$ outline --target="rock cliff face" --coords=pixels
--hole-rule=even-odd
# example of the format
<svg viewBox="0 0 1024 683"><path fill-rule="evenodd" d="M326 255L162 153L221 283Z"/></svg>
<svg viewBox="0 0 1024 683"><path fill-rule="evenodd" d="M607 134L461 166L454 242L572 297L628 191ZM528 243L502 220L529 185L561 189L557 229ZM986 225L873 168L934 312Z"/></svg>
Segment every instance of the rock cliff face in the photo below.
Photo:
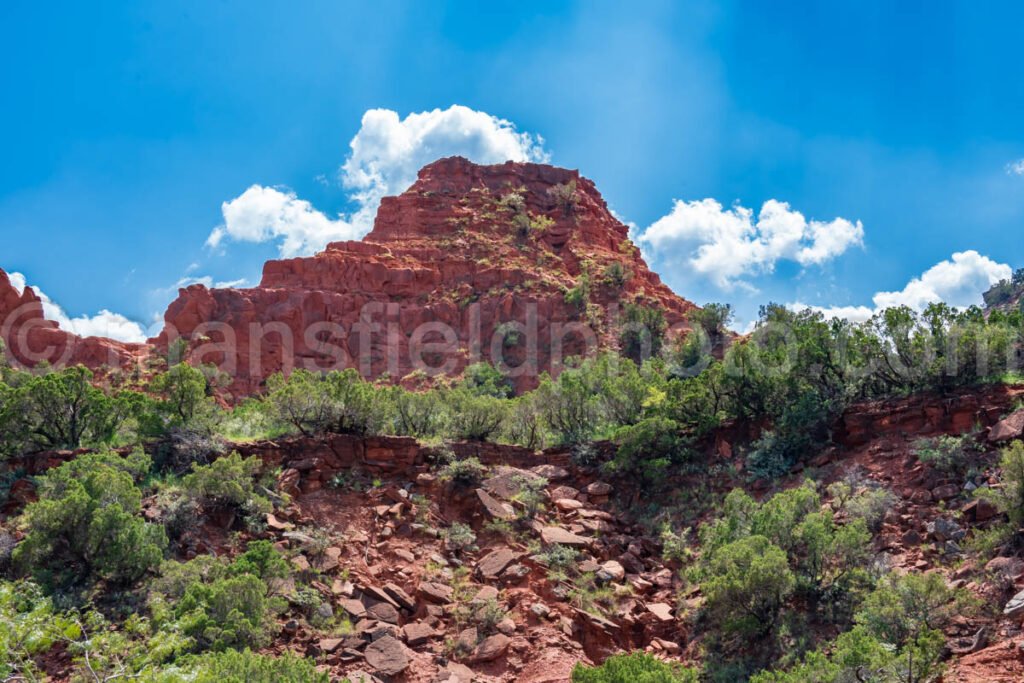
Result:
<svg viewBox="0 0 1024 683"><path fill-rule="evenodd" d="M182 290L165 314L165 330L154 343L163 351L182 338L194 362L214 362L234 377L236 395L257 392L269 374L294 367L320 368L355 367L366 377L408 378L413 371L458 373L470 363L484 359L506 367L521 390L535 385L540 371L558 372L561 359L618 343L617 321L626 304L637 303L662 309L669 324L684 327L686 314L694 305L673 294L645 264L627 236L627 227L613 216L593 183L576 172L544 165L511 163L484 167L455 156L424 166L415 184L400 196L383 199L372 231L363 240L333 243L316 256L266 262L260 286L249 289L209 289L198 284Z"/></svg>
<svg viewBox="0 0 1024 683"><path fill-rule="evenodd" d="M0 338L4 343L12 362L28 367L33 367L43 362L56 366L81 364L91 368L118 368L127 370L137 366L148 354L150 349L146 345L128 344L97 337L81 337L61 329L58 324L45 318L41 300L29 286L20 292L14 286L5 272L0 269Z"/></svg>

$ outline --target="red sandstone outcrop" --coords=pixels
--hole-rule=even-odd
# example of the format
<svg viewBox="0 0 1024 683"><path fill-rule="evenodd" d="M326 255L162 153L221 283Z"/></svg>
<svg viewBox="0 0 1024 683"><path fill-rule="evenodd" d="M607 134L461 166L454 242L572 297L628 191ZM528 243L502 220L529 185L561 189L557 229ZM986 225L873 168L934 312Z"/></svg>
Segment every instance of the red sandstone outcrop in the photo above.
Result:
<svg viewBox="0 0 1024 683"><path fill-rule="evenodd" d="M129 344L98 337L80 337L59 327L58 323L45 318L41 301L32 288L26 287L20 292L14 286L5 272L0 269L0 336L6 347L11 361L31 368L45 361L54 366L82 364L95 369L106 367L128 369L136 366L150 352L147 345Z"/></svg>
<svg viewBox="0 0 1024 683"><path fill-rule="evenodd" d="M615 320L626 303L639 302L664 309L669 324L683 324L692 304L675 295L649 270L628 238L626 226L612 215L593 183L576 172L544 165L511 163L483 167L454 156L423 167L415 184L400 196L383 199L373 229L363 241L333 243L316 256L267 262L260 285L250 289L208 289L198 284L182 290L165 314L166 329L155 342L163 351L178 336L188 341L193 361L216 363L235 378L235 393L254 393L269 374L296 366L314 368L357 367L365 376L403 378L416 369L457 374L468 364L481 359L508 365L519 389L533 386L540 371L559 372L559 360L597 348L616 346ZM566 300L566 291L589 279L589 294L578 306Z"/></svg>

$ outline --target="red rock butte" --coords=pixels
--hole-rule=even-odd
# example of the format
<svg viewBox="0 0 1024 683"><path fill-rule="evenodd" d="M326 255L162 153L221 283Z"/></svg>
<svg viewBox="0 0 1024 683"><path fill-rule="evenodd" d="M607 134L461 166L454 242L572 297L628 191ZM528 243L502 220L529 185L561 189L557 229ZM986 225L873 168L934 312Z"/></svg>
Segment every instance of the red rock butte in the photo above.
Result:
<svg viewBox="0 0 1024 683"><path fill-rule="evenodd" d="M5 276L0 279L0 314L7 320L11 311L37 307L35 342L71 346L70 362L127 366L154 350L165 354L173 342L186 347L192 362L215 363L235 379L231 390L236 396L258 392L268 375L295 367L320 368L355 367L367 377L406 378L417 369L444 368L448 374L458 374L470 363L485 359L511 370L519 390L535 386L538 372L559 372L558 359L617 345L616 319L624 304L637 303L662 309L669 324L683 326L692 304L673 293L643 261L624 224L613 216L594 184L574 171L528 162L480 166L461 157L444 158L422 168L415 183L401 195L382 199L372 231L362 240L332 243L315 256L267 261L260 285L247 289L210 289L200 284L184 288L166 311L164 332L144 346L77 338L42 322L42 310L30 289L19 295ZM18 322L4 329L4 339L22 332ZM584 297L566 297L575 287Z"/></svg>

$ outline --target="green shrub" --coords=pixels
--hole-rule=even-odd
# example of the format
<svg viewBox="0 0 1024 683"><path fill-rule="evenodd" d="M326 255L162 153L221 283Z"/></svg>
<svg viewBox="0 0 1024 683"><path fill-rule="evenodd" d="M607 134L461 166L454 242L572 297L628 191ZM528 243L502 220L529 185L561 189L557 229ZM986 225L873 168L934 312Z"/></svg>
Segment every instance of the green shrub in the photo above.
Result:
<svg viewBox="0 0 1024 683"><path fill-rule="evenodd" d="M887 577L865 600L855 618L870 634L898 652L896 662L904 678L887 678L882 680L917 681L930 680L941 668L942 651L945 645L945 637L941 631L955 614L969 614L973 609L973 599L964 591L951 589L939 572Z"/></svg>
<svg viewBox="0 0 1024 683"><path fill-rule="evenodd" d="M986 488L977 490L976 495L986 498L994 504L1000 511L1008 516L1010 524L1016 529L1024 525L1024 444L1020 441L1015 441L1002 451L1000 462L1001 480L1002 486L998 488Z"/></svg>
<svg viewBox="0 0 1024 683"><path fill-rule="evenodd" d="M583 312L586 308L591 296L591 281L589 272L585 267L578 277L574 286L566 290L564 294L564 300L567 306L574 308L579 313Z"/></svg>
<svg viewBox="0 0 1024 683"><path fill-rule="evenodd" d="M799 663L784 671L763 671L750 678L750 683L844 683L858 681L871 681L875 683L906 683L900 666L901 654L885 643L880 641L861 625L841 634L832 642L817 650L807 653Z"/></svg>
<svg viewBox="0 0 1024 683"><path fill-rule="evenodd" d="M971 435L955 436L943 435L935 438L923 439L916 442L914 448L915 454L919 461L929 465L946 474L956 476L963 476L968 471L972 464L972 458L976 458L981 449L975 439Z"/></svg>
<svg viewBox="0 0 1024 683"><path fill-rule="evenodd" d="M566 183L561 183L549 188L548 192L562 210L564 217L571 217L575 211L579 201L579 197L577 191L577 183L574 178Z"/></svg>
<svg viewBox="0 0 1024 683"><path fill-rule="evenodd" d="M664 312L661 308L645 306L639 304L631 303L626 305L621 323L620 342L622 354L635 362L640 363L649 358L655 357L660 354L664 341L667 325Z"/></svg>
<svg viewBox="0 0 1024 683"><path fill-rule="evenodd" d="M74 449L86 445L103 445L112 442L119 429L132 413L138 395L126 391L112 396L92 384L94 377L91 371L81 366L77 366L28 377L15 391L13 408L17 410L17 431L25 436L27 448L42 449Z"/></svg>
<svg viewBox="0 0 1024 683"><path fill-rule="evenodd" d="M439 474L440 481L449 482L458 488L475 488L479 486L487 472L487 468L474 456L450 461L440 469Z"/></svg>
<svg viewBox="0 0 1024 683"><path fill-rule="evenodd" d="M190 585L174 609L182 633L196 640L201 649L223 650L227 648L260 647L269 643L273 624L266 585L257 577L250 574L242 574L235 577L220 579L209 584L196 582Z"/></svg>
<svg viewBox="0 0 1024 683"><path fill-rule="evenodd" d="M749 536L717 548L709 557L701 588L706 600L705 605L710 618L727 631L753 635L766 635L774 629L782 606L795 588L796 581L784 551L762 536Z"/></svg>
<svg viewBox="0 0 1024 683"><path fill-rule="evenodd" d="M512 384L509 378L490 363L481 362L468 365L464 371L459 386L474 395L505 399L512 395ZM511 346L517 345L518 340L508 341L519 333L512 327L502 331L507 322L498 326L495 333L501 336L504 342Z"/></svg>
<svg viewBox="0 0 1024 683"><path fill-rule="evenodd" d="M507 402L491 395L471 393L468 389L460 388L447 392L447 399L451 409L451 418L449 426L449 435L455 440L485 441L498 435L504 422Z"/></svg>
<svg viewBox="0 0 1024 683"><path fill-rule="evenodd" d="M316 373L303 369L297 369L286 378L279 372L267 380L268 393L263 400L269 414L276 420L307 436L325 432L363 434L376 433L381 427L382 416L376 406L380 397L375 395L375 389L352 368L341 371L333 371L326 374Z"/></svg>
<svg viewBox="0 0 1024 683"><path fill-rule="evenodd" d="M578 663L572 672L572 683L698 683L697 671L684 668L680 665L661 661L651 655L637 652L629 654L612 656L599 667L589 667Z"/></svg>
<svg viewBox="0 0 1024 683"><path fill-rule="evenodd" d="M467 552L476 547L477 538L471 527L460 522L454 522L452 525L443 531L443 536L447 549L458 555Z"/></svg>
<svg viewBox="0 0 1024 683"><path fill-rule="evenodd" d="M27 535L14 551L14 561L23 573L34 575L41 583L52 588L77 588L98 580L124 585L135 581L160 562L167 540L163 527L146 523L141 516L141 493L132 476L140 476L148 469L149 459L139 451L125 458L113 453L85 454L57 468L42 478L39 500L26 507L23 520Z"/></svg>
<svg viewBox="0 0 1024 683"><path fill-rule="evenodd" d="M635 479L643 486L648 487L666 483L666 478L673 464L678 464L687 458L691 452L685 440L681 437L679 425L671 419L660 417L652 417L643 420L636 424L619 428L614 435L614 440L619 444L615 459L607 465L607 469L617 474Z"/></svg>
<svg viewBox="0 0 1024 683"><path fill-rule="evenodd" d="M614 261L604 268L602 280L606 285L620 291L624 287L632 275L628 268L618 261Z"/></svg>
<svg viewBox="0 0 1024 683"><path fill-rule="evenodd" d="M444 433L449 418L447 405L441 392L436 390L420 391L410 391L400 387L389 387L384 396L391 410L392 426L395 434L423 438L435 437Z"/></svg>
<svg viewBox="0 0 1024 683"><path fill-rule="evenodd" d="M257 493L254 479L262 467L261 461L255 456L243 459L239 453L233 452L205 466L194 465L192 473L182 478L182 487L207 510L228 509L252 517L269 512L273 506L267 498Z"/></svg>
<svg viewBox="0 0 1024 683"><path fill-rule="evenodd" d="M553 544L538 554L538 560L548 567L549 576L559 579L566 577L571 573L575 573L580 556L580 552L569 546L558 544Z"/></svg>
<svg viewBox="0 0 1024 683"><path fill-rule="evenodd" d="M161 576L153 583L150 601L150 609L164 629L180 632L193 640L196 649L222 650L228 648L259 647L267 644L275 629L274 612L284 605L274 593L290 575L290 566L269 541L255 541L248 545L247 550L230 563L211 556L200 556L188 563L168 562L161 567Z"/></svg>
<svg viewBox="0 0 1024 683"><path fill-rule="evenodd" d="M287 652L280 656L276 657L254 653L247 649L242 651L231 650L208 654L192 659L185 668L191 670L195 683L326 683L331 679L328 674L317 670L314 662ZM347 683L349 679L344 679L341 683Z"/></svg>
<svg viewBox="0 0 1024 683"><path fill-rule="evenodd" d="M28 681L45 680L36 663L36 658L50 650L53 645L65 637L73 637L77 630L73 621L55 610L51 601L43 595L38 586L28 582L15 583L2 581L0 585L0 681Z"/></svg>

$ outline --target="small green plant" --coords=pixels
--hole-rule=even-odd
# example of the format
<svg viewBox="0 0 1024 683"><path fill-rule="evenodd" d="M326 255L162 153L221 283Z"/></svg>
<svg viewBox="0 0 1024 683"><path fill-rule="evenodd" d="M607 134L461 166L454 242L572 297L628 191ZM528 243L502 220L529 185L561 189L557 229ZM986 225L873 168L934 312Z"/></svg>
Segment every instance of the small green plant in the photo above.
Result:
<svg viewBox="0 0 1024 683"><path fill-rule="evenodd" d="M621 290L631 278L632 274L629 269L620 262L614 261L607 266L604 270L602 279L604 284L617 290Z"/></svg>
<svg viewBox="0 0 1024 683"><path fill-rule="evenodd" d="M555 544L538 554L539 561L548 567L548 578L552 581L561 581L566 579L571 573L575 572L580 556L579 552L570 546Z"/></svg>
<svg viewBox="0 0 1024 683"><path fill-rule="evenodd" d="M577 192L577 183L574 178L566 183L557 184L549 189L548 192L562 210L564 217L572 217L576 210L579 199Z"/></svg>
<svg viewBox="0 0 1024 683"><path fill-rule="evenodd" d="M580 313L585 311L591 295L591 277L588 269L584 267L577 279L575 285L565 291L564 298L565 303Z"/></svg>
<svg viewBox="0 0 1024 683"><path fill-rule="evenodd" d="M494 633L498 624L508 617L508 612L496 598L489 598L482 603L478 604L475 608L471 619L473 623L477 628L479 636L485 636Z"/></svg>
<svg viewBox="0 0 1024 683"><path fill-rule="evenodd" d="M476 547L477 538L471 527L465 524L458 522L454 522L451 526L444 530L443 535L446 547L456 555L460 555L471 550Z"/></svg>
<svg viewBox="0 0 1024 683"><path fill-rule="evenodd" d="M691 557L692 551L688 542L684 534L676 533L668 521L663 521L659 530L659 535L662 546L662 558L667 561L683 562Z"/></svg>
<svg viewBox="0 0 1024 683"><path fill-rule="evenodd" d="M936 438L919 440L915 445L915 454L920 462L927 464L944 473L956 476L963 476L972 466L972 461L980 451L977 441L971 435L955 436L944 435Z"/></svg>
<svg viewBox="0 0 1024 683"><path fill-rule="evenodd" d="M475 488L482 482L487 472L487 468L475 457L454 460L444 465L439 472L439 477L442 481L452 483L455 487L466 488Z"/></svg>

